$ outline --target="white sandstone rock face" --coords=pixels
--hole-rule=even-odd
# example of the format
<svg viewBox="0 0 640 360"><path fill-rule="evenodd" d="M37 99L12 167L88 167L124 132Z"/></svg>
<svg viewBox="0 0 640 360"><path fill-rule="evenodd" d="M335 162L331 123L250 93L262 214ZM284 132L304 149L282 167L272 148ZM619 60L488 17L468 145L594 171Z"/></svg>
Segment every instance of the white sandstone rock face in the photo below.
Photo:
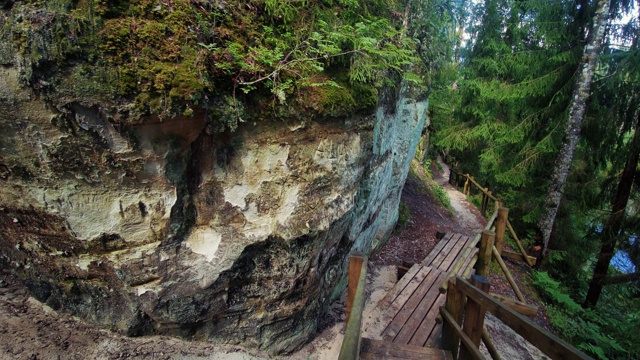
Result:
<svg viewBox="0 0 640 360"><path fill-rule="evenodd" d="M348 255L353 249L367 252L384 242L396 223L401 191L426 118L426 102L412 100L411 89L405 86L381 96L381 105L375 115L354 119L276 121L242 126L234 133L207 134L204 113L172 120L145 119L138 125L118 125L111 112L97 104L46 104L19 85L15 68L0 66L0 125L4 128L0 138L0 226L3 263L17 271L37 298L103 326L138 335L155 333L239 343L278 353L294 351L315 333L318 321L335 295L343 288Z"/></svg>

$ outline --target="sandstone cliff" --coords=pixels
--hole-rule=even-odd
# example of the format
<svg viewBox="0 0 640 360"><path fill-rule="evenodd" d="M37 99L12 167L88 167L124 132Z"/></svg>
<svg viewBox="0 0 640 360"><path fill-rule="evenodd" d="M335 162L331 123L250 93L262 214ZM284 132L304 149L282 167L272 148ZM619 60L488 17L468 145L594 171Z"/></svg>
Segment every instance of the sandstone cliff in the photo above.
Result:
<svg viewBox="0 0 640 360"><path fill-rule="evenodd" d="M24 54L8 45L0 49L0 211L0 265L17 273L38 300L72 313L98 325L131 335L159 334L240 344L278 353L294 351L311 338L328 306L344 289L348 254L354 250L369 252L387 239L397 220L400 193L426 118L426 99L417 100L419 91L403 82L381 91L375 111L321 117L261 115L261 121L240 123L235 131L211 129L211 112L233 109L192 106L193 112L183 116L161 117L150 114L124 120L120 99L101 100L95 96L69 95L64 88L42 89L26 74Z"/></svg>

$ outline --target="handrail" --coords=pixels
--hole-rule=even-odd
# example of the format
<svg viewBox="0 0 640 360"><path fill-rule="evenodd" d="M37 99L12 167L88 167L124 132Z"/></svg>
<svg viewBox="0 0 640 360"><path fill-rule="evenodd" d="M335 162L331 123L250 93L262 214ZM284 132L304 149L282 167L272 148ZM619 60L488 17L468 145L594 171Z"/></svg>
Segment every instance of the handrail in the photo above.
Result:
<svg viewBox="0 0 640 360"><path fill-rule="evenodd" d="M365 290L368 259L366 256L361 258L359 273L351 308L348 304L348 316L345 334L339 356L339 360L358 360L360 355L361 335L361 329L363 312L365 303ZM350 265L350 272L353 270Z"/></svg>
<svg viewBox="0 0 640 360"><path fill-rule="evenodd" d="M544 353L554 359L569 359L584 360L592 358L577 349L563 340L545 330L539 326L493 298L475 286L458 276L448 287L455 288L454 292L459 291L479 305L485 310L490 312L496 317ZM455 321L460 315L447 312L444 308L440 308L444 318L447 322L447 326L451 326L456 332L459 325Z"/></svg>
<svg viewBox="0 0 640 360"><path fill-rule="evenodd" d="M472 183L484 194L491 199L495 201L499 201L500 200L493 195L484 187L477 182L474 177L469 174L467 174L461 173L453 169L450 169L451 172L456 174L457 176L461 175L466 178ZM450 177L450 182L451 180L451 175Z"/></svg>
<svg viewBox="0 0 640 360"><path fill-rule="evenodd" d="M459 179L457 178L461 175L478 188L483 194L481 210L483 216L488 206L485 201L491 199L495 201L495 207L494 212L483 230L490 230L498 215L498 209L502 207L502 202L491 193L487 188L483 187L476 181L474 177L469 174L462 173L450 168L449 182L453 185L453 174L457 175L455 185L457 188ZM522 261L526 262L532 268L535 264L534 258L528 255L509 220L506 218L506 226L515 242L522 255ZM502 254L502 239L499 239L499 244L496 246L500 254ZM467 188L465 184L465 192ZM513 253L511 257L515 257Z"/></svg>
<svg viewBox="0 0 640 360"><path fill-rule="evenodd" d="M448 284L450 279L454 278L463 265L468 259L469 257L474 256L473 249L477 246L481 239L481 233L478 233L464 251L461 256L458 257L447 274L445 278L441 283L439 287L439 291L444 294L447 290ZM497 206L495 210L484 229L485 230L490 230L498 216L498 212L499 208Z"/></svg>

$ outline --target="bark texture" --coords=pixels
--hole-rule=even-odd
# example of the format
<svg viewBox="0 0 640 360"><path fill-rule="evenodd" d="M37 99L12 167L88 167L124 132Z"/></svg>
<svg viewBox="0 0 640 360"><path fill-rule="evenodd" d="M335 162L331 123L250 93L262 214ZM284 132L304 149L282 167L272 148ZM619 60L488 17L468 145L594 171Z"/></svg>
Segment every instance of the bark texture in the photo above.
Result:
<svg viewBox="0 0 640 360"><path fill-rule="evenodd" d="M552 230L560 203L564 193L566 183L582 127L582 122L586 109L586 102L589 96L597 56L600 50L609 16L610 0L599 0L594 22L594 26L584 50L579 74L573 92L568 121L562 145L556 161L548 192L545 199L544 208L538 226L542 235L543 248L539 256L538 267L548 251Z"/></svg>

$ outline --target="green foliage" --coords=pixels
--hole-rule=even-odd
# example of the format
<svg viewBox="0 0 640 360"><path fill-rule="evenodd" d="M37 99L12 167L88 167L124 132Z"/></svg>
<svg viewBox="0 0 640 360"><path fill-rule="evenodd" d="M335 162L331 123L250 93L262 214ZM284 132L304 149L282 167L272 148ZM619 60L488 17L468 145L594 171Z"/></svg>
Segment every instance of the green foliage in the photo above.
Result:
<svg viewBox="0 0 640 360"><path fill-rule="evenodd" d="M581 49L564 40L555 42L556 33L561 33L567 36L579 36L571 22L588 22L588 17L578 17L568 3L532 1L490 0L476 8L474 26L469 30L473 34L461 66L461 75L457 89L446 89L443 93L447 110L443 119L438 119L438 130L434 136L434 142L464 164L463 170L487 179L497 193L514 195L509 199L503 198L518 218L535 218L546 189L544 185L555 158L555 153L562 138L562 126L572 86L571 80L577 67Z"/></svg>
<svg viewBox="0 0 640 360"><path fill-rule="evenodd" d="M610 336L611 329L619 325L620 314L614 318L605 316L593 310L586 310L576 303L561 284L552 278L545 272L533 272L533 283L539 290L550 304L546 309L551 323L559 334L593 357L604 360L617 358L626 359L630 352Z"/></svg>
<svg viewBox="0 0 640 360"><path fill-rule="evenodd" d="M400 204L399 208L399 212L397 226L398 228L402 228L404 227L410 222L411 218L411 212L409 207L405 203L401 201Z"/></svg>
<svg viewBox="0 0 640 360"><path fill-rule="evenodd" d="M211 107L213 98L231 95L234 102L251 101L253 107L279 109L270 113L286 115L297 111L309 116L339 116L361 110L372 110L379 87L386 84L389 71L403 73L408 81L421 82L421 77L407 71L416 61L415 44L392 15L396 2L389 0L366 1L350 0L253 0L249 2L185 0L162 1L154 0L112 1L88 0L21 1L15 5L2 29L3 39L8 33L26 62L22 68L24 78L36 87L41 83L68 82L68 73L85 83L78 90L97 90L89 94L79 93L75 95L113 99L124 98L132 101L131 116L154 114L164 117L193 113L192 106ZM104 74L95 77L73 68L85 63L104 69ZM69 96L77 88L66 89ZM305 104L310 97L314 104Z"/></svg>
<svg viewBox="0 0 640 360"><path fill-rule="evenodd" d="M433 174L431 173L429 161L423 168L426 177L420 177L426 188L429 193L440 205L450 210L451 212L451 205L449 196L445 189L436 183L433 179ZM412 162L412 167L414 164Z"/></svg>

